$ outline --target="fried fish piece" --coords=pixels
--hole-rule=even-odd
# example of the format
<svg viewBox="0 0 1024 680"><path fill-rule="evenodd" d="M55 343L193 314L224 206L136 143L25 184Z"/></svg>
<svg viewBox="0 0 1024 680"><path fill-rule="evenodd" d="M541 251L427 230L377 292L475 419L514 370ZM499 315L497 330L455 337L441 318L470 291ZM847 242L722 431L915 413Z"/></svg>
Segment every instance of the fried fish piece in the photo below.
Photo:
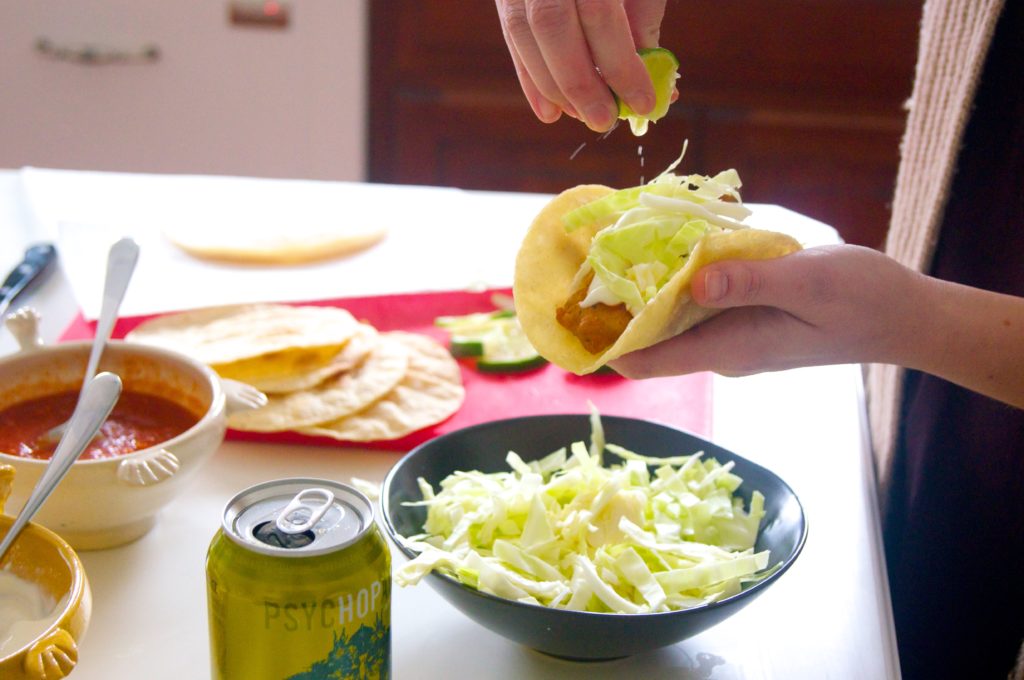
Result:
<svg viewBox="0 0 1024 680"><path fill-rule="evenodd" d="M556 310L556 321L576 336L585 349L593 354L598 354L614 344L632 320L632 316L624 304L610 305L599 303L585 307L581 306L594 275L591 271L565 303Z"/></svg>

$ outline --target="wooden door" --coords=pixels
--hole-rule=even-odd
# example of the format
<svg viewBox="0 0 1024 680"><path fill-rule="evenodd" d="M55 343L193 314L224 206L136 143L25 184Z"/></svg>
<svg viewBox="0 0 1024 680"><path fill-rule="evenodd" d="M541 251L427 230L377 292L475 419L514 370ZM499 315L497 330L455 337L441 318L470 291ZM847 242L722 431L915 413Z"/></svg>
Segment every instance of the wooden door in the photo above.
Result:
<svg viewBox="0 0 1024 680"><path fill-rule="evenodd" d="M410 0L375 0L370 5L370 89L368 178L373 181L454 186L472 189L555 192L579 183L602 183L617 187L633 185L656 175L678 156L685 139L690 143L681 171L709 174L734 166L744 180L744 200L779 204L834 225L849 242L879 247L887 227L904 115L903 104L911 90L920 2L909 0L756 0L729 2L698 0L669 2L660 42L681 58L680 99L644 137L636 138L624 124L605 137L568 118L547 126L535 119L522 96L492 2L421 2Z"/></svg>

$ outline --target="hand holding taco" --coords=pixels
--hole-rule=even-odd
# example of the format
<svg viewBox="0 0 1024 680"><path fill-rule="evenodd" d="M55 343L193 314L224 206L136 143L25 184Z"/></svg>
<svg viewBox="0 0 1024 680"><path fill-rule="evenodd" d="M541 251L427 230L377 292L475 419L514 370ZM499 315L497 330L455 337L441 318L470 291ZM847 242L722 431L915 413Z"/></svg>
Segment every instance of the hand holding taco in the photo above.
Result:
<svg viewBox="0 0 1024 680"><path fill-rule="evenodd" d="M672 173L679 161L648 184L617 191L597 184L574 187L555 197L535 218L517 254L514 285L516 309L525 334L539 353L550 361L576 374L588 374L623 354L647 347L679 334L721 310L699 307L690 297L690 286L694 273L710 262L731 259L770 259L800 250L800 243L786 234L748 228L742 221L751 214L739 198L740 176L732 169L711 177L699 175L678 176Z"/></svg>

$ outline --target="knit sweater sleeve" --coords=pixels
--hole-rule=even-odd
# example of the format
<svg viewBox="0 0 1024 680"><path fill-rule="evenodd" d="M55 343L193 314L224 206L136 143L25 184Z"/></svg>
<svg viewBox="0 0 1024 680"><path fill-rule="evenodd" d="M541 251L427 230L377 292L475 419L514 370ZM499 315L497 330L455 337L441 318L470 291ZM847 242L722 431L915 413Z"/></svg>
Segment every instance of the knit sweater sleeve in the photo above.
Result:
<svg viewBox="0 0 1024 680"><path fill-rule="evenodd" d="M919 40L917 64L911 97L906 104L908 112L886 246L886 253L910 268L924 272L929 270L950 188L955 174L957 157L987 53L1004 0L927 0L924 5ZM904 370L896 366L876 364L868 367L867 378L868 408L873 447L880 483L884 488L888 483L897 430L903 384Z"/></svg>

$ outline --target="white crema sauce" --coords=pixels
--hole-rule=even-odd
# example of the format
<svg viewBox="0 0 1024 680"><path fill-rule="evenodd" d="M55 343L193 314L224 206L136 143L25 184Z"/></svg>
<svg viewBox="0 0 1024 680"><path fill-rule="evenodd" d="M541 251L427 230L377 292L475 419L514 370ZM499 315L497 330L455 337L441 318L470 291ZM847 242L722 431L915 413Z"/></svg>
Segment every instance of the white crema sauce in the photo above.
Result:
<svg viewBox="0 0 1024 680"><path fill-rule="evenodd" d="M49 628L59 616L60 611L52 597L38 585L22 578L5 569L0 569L0 658L6 657L32 641Z"/></svg>

